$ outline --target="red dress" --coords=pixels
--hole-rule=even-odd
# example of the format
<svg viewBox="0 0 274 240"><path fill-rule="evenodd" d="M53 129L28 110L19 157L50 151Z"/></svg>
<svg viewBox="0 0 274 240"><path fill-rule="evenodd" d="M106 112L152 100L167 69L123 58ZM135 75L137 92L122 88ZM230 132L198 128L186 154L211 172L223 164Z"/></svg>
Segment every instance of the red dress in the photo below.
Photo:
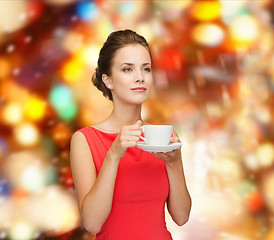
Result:
<svg viewBox="0 0 274 240"><path fill-rule="evenodd" d="M100 232L96 236L96 240L172 240L170 232L166 229L165 214L165 205L169 192L169 182L164 162L151 154L136 147L134 148L128 148L125 154L121 159L119 165L115 185L112 208L110 213ZM87 127L77 130L82 132L85 136L92 154L96 168L97 176L100 170L106 154L118 134L119 133L107 133L91 127Z"/></svg>

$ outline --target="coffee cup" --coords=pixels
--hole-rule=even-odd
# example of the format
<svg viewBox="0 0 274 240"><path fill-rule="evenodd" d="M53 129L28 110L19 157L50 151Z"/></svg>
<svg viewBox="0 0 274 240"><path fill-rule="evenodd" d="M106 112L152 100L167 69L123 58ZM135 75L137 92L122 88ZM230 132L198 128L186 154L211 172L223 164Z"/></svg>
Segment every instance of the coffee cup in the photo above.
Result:
<svg viewBox="0 0 274 240"><path fill-rule="evenodd" d="M142 128L144 135L144 137L141 136L140 138L143 139L146 144L151 145L157 146L164 145L168 145L170 142L173 130L173 126L171 125L144 125L140 127Z"/></svg>

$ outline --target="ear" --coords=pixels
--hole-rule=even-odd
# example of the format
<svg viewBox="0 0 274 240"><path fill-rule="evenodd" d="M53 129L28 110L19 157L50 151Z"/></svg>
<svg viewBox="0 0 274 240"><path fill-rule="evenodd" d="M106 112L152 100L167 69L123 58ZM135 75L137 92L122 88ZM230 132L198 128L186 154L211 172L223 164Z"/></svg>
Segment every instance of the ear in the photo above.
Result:
<svg viewBox="0 0 274 240"><path fill-rule="evenodd" d="M110 77L105 74L102 74L102 80L107 88L110 89L112 89L112 86Z"/></svg>

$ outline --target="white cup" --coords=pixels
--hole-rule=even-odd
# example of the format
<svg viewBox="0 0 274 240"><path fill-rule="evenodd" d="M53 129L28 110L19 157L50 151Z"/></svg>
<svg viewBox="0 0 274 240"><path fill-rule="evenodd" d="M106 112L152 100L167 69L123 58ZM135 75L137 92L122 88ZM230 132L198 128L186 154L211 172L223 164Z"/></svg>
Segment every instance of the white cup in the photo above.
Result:
<svg viewBox="0 0 274 240"><path fill-rule="evenodd" d="M170 142L173 130L173 126L171 125L144 125L140 127L142 128L144 135L144 137L141 136L140 138L143 139L146 144L151 145L157 146L162 145L168 145Z"/></svg>

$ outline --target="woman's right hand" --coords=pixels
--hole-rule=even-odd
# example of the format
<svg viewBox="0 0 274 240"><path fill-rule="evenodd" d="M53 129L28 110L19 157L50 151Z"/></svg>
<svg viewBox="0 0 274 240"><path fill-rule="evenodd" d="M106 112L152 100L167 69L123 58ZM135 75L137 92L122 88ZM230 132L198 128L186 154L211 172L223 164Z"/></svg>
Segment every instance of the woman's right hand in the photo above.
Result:
<svg viewBox="0 0 274 240"><path fill-rule="evenodd" d="M131 147L135 147L137 143L138 142L142 132L141 126L143 121L139 120L133 125L130 125L122 127L120 131L109 150L111 153L116 155L119 159L124 156L125 153L127 149Z"/></svg>

